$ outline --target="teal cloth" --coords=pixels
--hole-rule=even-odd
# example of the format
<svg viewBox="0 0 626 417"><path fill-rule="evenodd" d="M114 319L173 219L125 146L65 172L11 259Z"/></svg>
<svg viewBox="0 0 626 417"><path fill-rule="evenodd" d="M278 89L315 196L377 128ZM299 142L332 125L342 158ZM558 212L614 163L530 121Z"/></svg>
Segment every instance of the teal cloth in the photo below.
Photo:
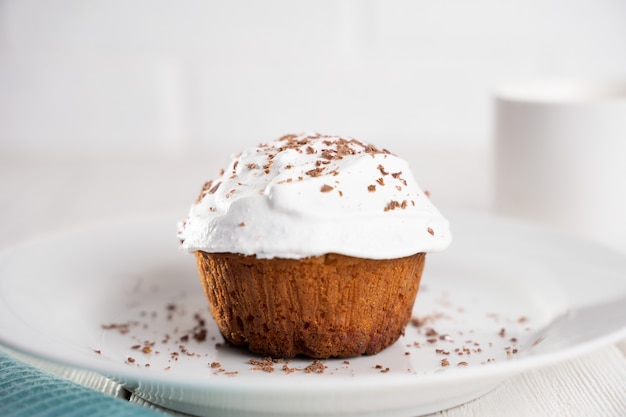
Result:
<svg viewBox="0 0 626 417"><path fill-rule="evenodd" d="M113 416L134 417L147 417L164 416L165 414L139 406L59 377L31 366L15 359L0 351L0 417L68 417L72 416L81 417L109 417Z"/></svg>

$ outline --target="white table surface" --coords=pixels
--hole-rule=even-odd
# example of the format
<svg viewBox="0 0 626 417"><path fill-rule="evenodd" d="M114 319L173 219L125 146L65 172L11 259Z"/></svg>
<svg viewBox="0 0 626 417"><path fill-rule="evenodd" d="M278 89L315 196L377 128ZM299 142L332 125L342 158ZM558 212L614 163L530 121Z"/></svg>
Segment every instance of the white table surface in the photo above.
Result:
<svg viewBox="0 0 626 417"><path fill-rule="evenodd" d="M224 152L215 151L202 160L196 155L98 157L39 156L0 154L0 249L38 236L139 213L147 213L179 211L183 217L203 182L216 174L221 165L225 165ZM601 347L580 357L539 369L532 370L511 378L483 397L462 406L436 414L442 416L496 416L519 417L542 416L569 417L586 416L626 416L626 340L615 344ZM421 150L410 159L419 182L431 192L436 203L474 209L490 210L491 205L491 161L488 152L475 152L436 150ZM12 352L21 359L67 378L108 393L150 407L115 383L93 373L59 366Z"/></svg>

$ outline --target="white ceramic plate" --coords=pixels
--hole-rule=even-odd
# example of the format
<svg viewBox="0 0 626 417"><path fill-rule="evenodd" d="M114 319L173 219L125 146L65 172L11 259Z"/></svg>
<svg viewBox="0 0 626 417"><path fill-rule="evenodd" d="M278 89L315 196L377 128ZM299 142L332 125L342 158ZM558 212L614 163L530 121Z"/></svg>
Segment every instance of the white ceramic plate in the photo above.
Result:
<svg viewBox="0 0 626 417"><path fill-rule="evenodd" d="M300 415L368 415L407 416L423 414L455 406L486 393L512 374L565 359L626 335L626 258L601 247L532 225L484 214L451 211L447 213L452 222L455 240L447 252L428 255L423 284L414 309L415 321L407 327L405 337L378 355L353 359L323 361L323 373L305 371L314 361L303 359L271 364L267 371L256 369L249 359L263 359L224 344L210 315L197 276L193 256L180 251L175 237L175 216L167 216L99 227L49 238L5 251L0 258L0 342L26 353L73 366L92 369L120 381L144 399L169 408L197 415L261 416Z"/></svg>

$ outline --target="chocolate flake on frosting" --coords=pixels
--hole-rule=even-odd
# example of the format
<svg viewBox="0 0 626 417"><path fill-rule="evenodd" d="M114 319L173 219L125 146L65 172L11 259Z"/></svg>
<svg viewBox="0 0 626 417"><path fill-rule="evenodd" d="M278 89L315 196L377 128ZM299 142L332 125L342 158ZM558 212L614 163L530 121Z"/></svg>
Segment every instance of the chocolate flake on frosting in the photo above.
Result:
<svg viewBox="0 0 626 417"><path fill-rule="evenodd" d="M342 157L337 155L335 150L329 149L323 149L321 153L321 157L328 160L329 161L324 163L328 163L332 160L338 159L342 159Z"/></svg>
<svg viewBox="0 0 626 417"><path fill-rule="evenodd" d="M217 182L208 192L208 194L214 194L217 190L221 184L221 182Z"/></svg>
<svg viewBox="0 0 626 417"><path fill-rule="evenodd" d="M297 135L293 134L287 134L283 136L278 140L283 141L291 141L296 139Z"/></svg>
<svg viewBox="0 0 626 417"><path fill-rule="evenodd" d="M329 185L325 184L321 187L320 191L324 193L332 191L335 188Z"/></svg>
<svg viewBox="0 0 626 417"><path fill-rule="evenodd" d="M398 208L402 209L406 209L406 208L408 204L406 200L403 200L401 203L395 200L391 200L384 209L384 211L389 211L394 210Z"/></svg>
<svg viewBox="0 0 626 417"><path fill-rule="evenodd" d="M198 197L195 202L196 204L200 202L209 191L211 188L213 181L211 180L206 182L205 182L202 188Z"/></svg>
<svg viewBox="0 0 626 417"><path fill-rule="evenodd" d="M403 178L401 177L402 173L402 171L398 171L400 172L393 173L391 174L393 178L398 180L399 181L405 186L407 186L407 181Z"/></svg>
<svg viewBox="0 0 626 417"><path fill-rule="evenodd" d="M317 177L321 175L324 169L323 167L320 167L313 169L306 172L304 173L306 174L313 177Z"/></svg>

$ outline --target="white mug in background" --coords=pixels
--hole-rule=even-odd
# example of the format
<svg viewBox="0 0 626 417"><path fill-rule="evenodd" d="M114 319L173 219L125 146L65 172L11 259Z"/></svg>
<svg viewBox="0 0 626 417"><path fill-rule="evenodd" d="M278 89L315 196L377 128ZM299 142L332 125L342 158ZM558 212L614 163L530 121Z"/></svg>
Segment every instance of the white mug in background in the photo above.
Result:
<svg viewBox="0 0 626 417"><path fill-rule="evenodd" d="M626 253L626 81L596 82L554 81L542 81L508 86L498 91L495 98L495 162L494 207L497 212L529 219L576 233Z"/></svg>

